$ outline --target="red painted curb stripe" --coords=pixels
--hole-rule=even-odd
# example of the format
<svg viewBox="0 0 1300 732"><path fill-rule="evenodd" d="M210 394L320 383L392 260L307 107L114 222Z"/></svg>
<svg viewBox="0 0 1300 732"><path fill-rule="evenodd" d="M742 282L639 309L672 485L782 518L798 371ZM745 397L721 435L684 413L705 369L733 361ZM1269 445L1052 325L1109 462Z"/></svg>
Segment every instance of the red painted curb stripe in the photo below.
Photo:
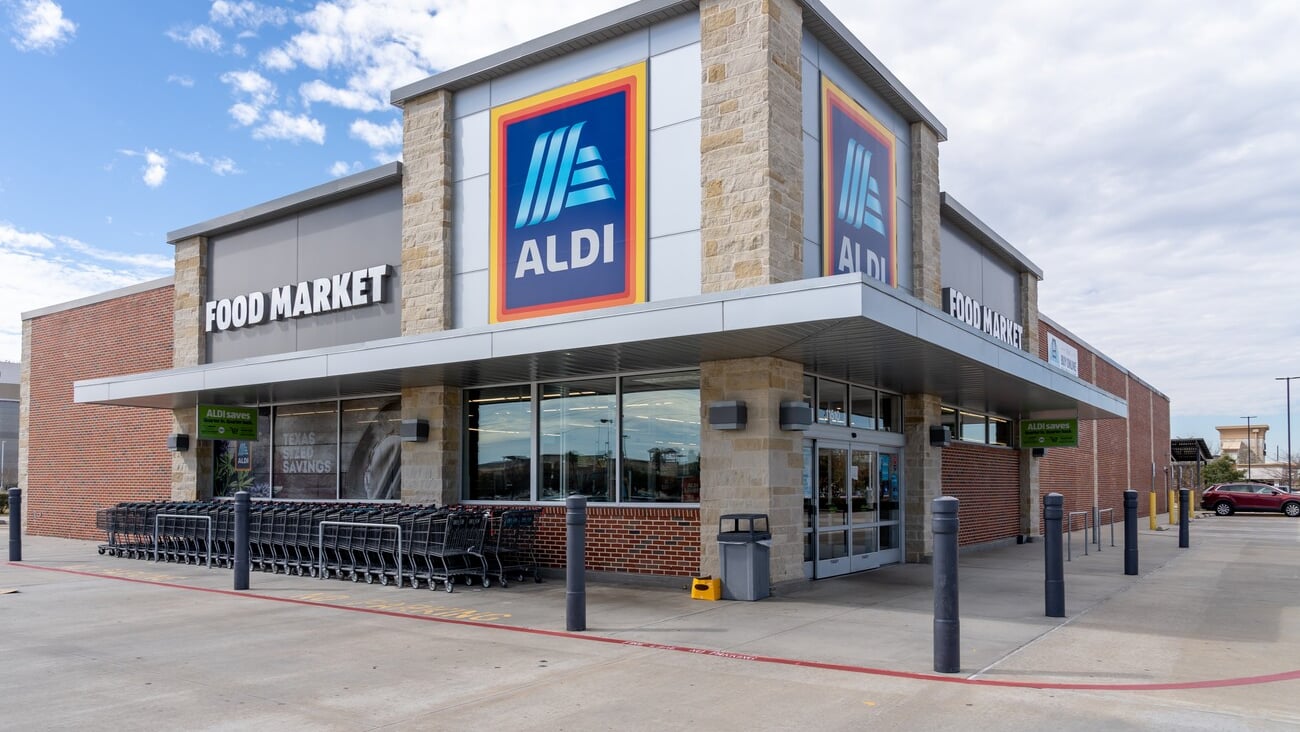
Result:
<svg viewBox="0 0 1300 732"><path fill-rule="evenodd" d="M718 650L622 639L563 631L508 625L482 621L424 616L386 610L264 595L251 592L198 587L179 584L22 563L9 562L8 566L42 570L103 579L117 580L167 588L196 591L299 605L373 614L377 615L513 632L707 656L719 658L915 680L981 686L1059 690L1114 691L1152 691L1204 689L1263 684L1300 679L1300 669L1264 675L1182 682L1148 683L1068 683L1002 680L951 676L730 652Z"/></svg>

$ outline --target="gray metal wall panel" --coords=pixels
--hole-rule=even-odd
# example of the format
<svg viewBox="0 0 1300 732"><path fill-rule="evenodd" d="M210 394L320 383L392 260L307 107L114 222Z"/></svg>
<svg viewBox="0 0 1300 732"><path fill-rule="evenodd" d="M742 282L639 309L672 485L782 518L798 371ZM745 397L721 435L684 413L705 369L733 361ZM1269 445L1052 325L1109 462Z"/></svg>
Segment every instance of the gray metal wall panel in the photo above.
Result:
<svg viewBox="0 0 1300 732"><path fill-rule="evenodd" d="M654 130L689 120L698 120L701 116L701 66L700 45L697 43L651 57L649 67L649 129ZM698 158L698 145L693 156Z"/></svg>
<svg viewBox="0 0 1300 732"><path fill-rule="evenodd" d="M803 246L802 275L805 280L822 276L821 267L821 246L816 242L804 239Z"/></svg>
<svg viewBox="0 0 1300 732"><path fill-rule="evenodd" d="M487 325L489 308L488 295L489 278L487 269L455 275L453 282L453 328L463 328Z"/></svg>
<svg viewBox="0 0 1300 732"><path fill-rule="evenodd" d="M812 134L815 139L819 139L820 135L820 72L816 64L807 58L801 58L801 95L802 99L801 122L802 129L805 133Z"/></svg>
<svg viewBox="0 0 1300 732"><path fill-rule="evenodd" d="M655 301L699 295L701 290L700 269L701 265L700 234L698 230L650 239L648 258L649 282L648 296L651 301Z"/></svg>
<svg viewBox="0 0 1300 732"><path fill-rule="evenodd" d="M458 118L453 122L453 180L458 181L488 174L490 170L490 112L485 110L474 114Z"/></svg>
<svg viewBox="0 0 1300 732"><path fill-rule="evenodd" d="M820 146L817 136L806 132L802 135L803 145L803 173L805 194L803 198L803 238L821 247L822 242L821 199L821 169ZM819 268L812 276L821 276Z"/></svg>
<svg viewBox="0 0 1300 732"><path fill-rule="evenodd" d="M387 279L385 304L264 324L209 335L209 362L215 362L343 344L400 334L401 186L392 186L303 212L288 218L210 239L209 299L229 298L252 292L269 292L272 288L382 264L393 266L394 276Z"/></svg>
<svg viewBox="0 0 1300 732"><path fill-rule="evenodd" d="M627 66L648 58L649 54L649 29L626 34L598 45L583 49L491 81L491 103L494 107L604 72Z"/></svg>
<svg viewBox="0 0 1300 732"><path fill-rule="evenodd" d="M1016 273L999 258L995 256L970 237L947 222L942 222L940 231L941 249L941 272L943 287L952 287L977 300L984 306L992 308L1024 325L1022 317L1018 310L1019 294L1019 279Z"/></svg>
<svg viewBox="0 0 1300 732"><path fill-rule="evenodd" d="M453 187L453 273L458 274L487 269L489 265L490 207L490 178L486 174L479 177L455 183Z"/></svg>
<svg viewBox="0 0 1300 732"><path fill-rule="evenodd" d="M899 262L897 274L898 289L915 295L912 267L913 258L912 219L912 210L910 204L900 200L896 205L897 247Z"/></svg>
<svg viewBox="0 0 1300 732"><path fill-rule="evenodd" d="M660 54L690 44L699 42L701 38L700 31L700 21L698 12L693 12L656 24L649 29L649 54Z"/></svg>
<svg viewBox="0 0 1300 732"><path fill-rule="evenodd" d="M809 31L807 27L802 28L801 45L801 56L816 65L819 60L820 44L814 35Z"/></svg>
<svg viewBox="0 0 1300 732"><path fill-rule="evenodd" d="M489 81L454 92L452 102L453 117L459 118L480 112L489 108L491 103L491 90Z"/></svg>
<svg viewBox="0 0 1300 732"><path fill-rule="evenodd" d="M1018 311L1019 278L1011 268L998 258L986 257L983 262L982 271L982 287L984 294L983 304L994 309L1024 326L1023 319Z"/></svg>
<svg viewBox="0 0 1300 732"><path fill-rule="evenodd" d="M701 225L701 212L700 125L698 120L689 120L672 126L652 131L649 140L649 237L657 237L699 230Z"/></svg>

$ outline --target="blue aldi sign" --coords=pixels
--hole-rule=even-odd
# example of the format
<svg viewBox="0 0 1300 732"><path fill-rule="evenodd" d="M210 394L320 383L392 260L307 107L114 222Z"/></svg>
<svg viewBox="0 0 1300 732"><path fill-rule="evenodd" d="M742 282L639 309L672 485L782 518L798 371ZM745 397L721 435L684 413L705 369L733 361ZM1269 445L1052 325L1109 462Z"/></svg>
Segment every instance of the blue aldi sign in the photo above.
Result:
<svg viewBox="0 0 1300 732"><path fill-rule="evenodd" d="M865 272L869 277L897 287L897 250L895 172L895 138L891 132L823 75L822 82L822 142L823 272L827 276L849 272Z"/></svg>
<svg viewBox="0 0 1300 732"><path fill-rule="evenodd" d="M499 322L645 301L645 109L646 69L643 63L569 85L494 109L492 115L490 321Z"/></svg>

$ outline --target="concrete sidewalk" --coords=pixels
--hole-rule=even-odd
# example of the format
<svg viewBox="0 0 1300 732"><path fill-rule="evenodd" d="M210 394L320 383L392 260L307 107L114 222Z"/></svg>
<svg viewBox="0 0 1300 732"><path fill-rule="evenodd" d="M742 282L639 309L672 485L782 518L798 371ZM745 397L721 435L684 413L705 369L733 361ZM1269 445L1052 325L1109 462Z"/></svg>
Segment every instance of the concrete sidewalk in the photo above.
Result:
<svg viewBox="0 0 1300 732"><path fill-rule="evenodd" d="M1098 724L1215 729L1294 728L1300 720L1300 522L1279 516L1237 516L1194 521L1192 548L1179 550L1176 531L1140 531L1140 575L1124 576L1122 545L1082 554L1080 531L1066 569L1066 619L1044 617L1042 543L996 548L961 556L961 673L933 674L931 566L906 565L795 586L759 603L690 600L688 591L589 581L586 632L565 634L565 590L562 580L435 592L254 572L249 592L234 593L230 571L100 556L93 543L26 537L23 563L0 566L0 587L19 590L0 597L5 620L3 684L40 704L19 707L24 728L76 727L90 720L213 728L430 728L454 720L522 729L638 729L643 728L782 729L798 718L826 729L862 725L904 729L961 723L965 728L1029 728L1051 718L1053 727L1096 729ZM135 685L136 671L160 689Z"/></svg>

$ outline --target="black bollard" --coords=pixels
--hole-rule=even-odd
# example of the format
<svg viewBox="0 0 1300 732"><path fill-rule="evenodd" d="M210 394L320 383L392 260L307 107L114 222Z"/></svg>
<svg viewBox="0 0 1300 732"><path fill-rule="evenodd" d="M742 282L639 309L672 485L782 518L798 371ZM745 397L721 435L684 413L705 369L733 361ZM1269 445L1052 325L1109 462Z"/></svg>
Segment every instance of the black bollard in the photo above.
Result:
<svg viewBox="0 0 1300 732"><path fill-rule="evenodd" d="M1179 548L1189 548L1189 515L1190 489L1182 488L1179 491Z"/></svg>
<svg viewBox="0 0 1300 732"><path fill-rule="evenodd" d="M1137 515L1138 495L1136 490L1129 489L1124 492L1123 500L1124 506L1124 575L1138 575L1139 561Z"/></svg>
<svg viewBox="0 0 1300 732"><path fill-rule="evenodd" d="M22 562L22 488L12 488L8 490L9 502L9 562Z"/></svg>
<svg viewBox="0 0 1300 732"><path fill-rule="evenodd" d="M1045 569L1045 608L1047 617L1065 617L1065 589L1062 544L1063 495L1053 492L1044 497L1045 538L1044 545Z"/></svg>
<svg viewBox="0 0 1300 732"><path fill-rule="evenodd" d="M234 501L234 545L233 586L234 590L249 590L250 554L250 499L247 491L240 491L235 494Z"/></svg>
<svg viewBox="0 0 1300 732"><path fill-rule="evenodd" d="M585 578L585 537L587 517L585 496L574 495L566 497L566 631L586 631Z"/></svg>
<svg viewBox="0 0 1300 732"><path fill-rule="evenodd" d="M934 538L933 571L934 600L933 640L934 670L941 673L954 673L960 671L960 639L958 565L959 500L954 497L946 496L935 499L932 504L933 510L932 527Z"/></svg>

